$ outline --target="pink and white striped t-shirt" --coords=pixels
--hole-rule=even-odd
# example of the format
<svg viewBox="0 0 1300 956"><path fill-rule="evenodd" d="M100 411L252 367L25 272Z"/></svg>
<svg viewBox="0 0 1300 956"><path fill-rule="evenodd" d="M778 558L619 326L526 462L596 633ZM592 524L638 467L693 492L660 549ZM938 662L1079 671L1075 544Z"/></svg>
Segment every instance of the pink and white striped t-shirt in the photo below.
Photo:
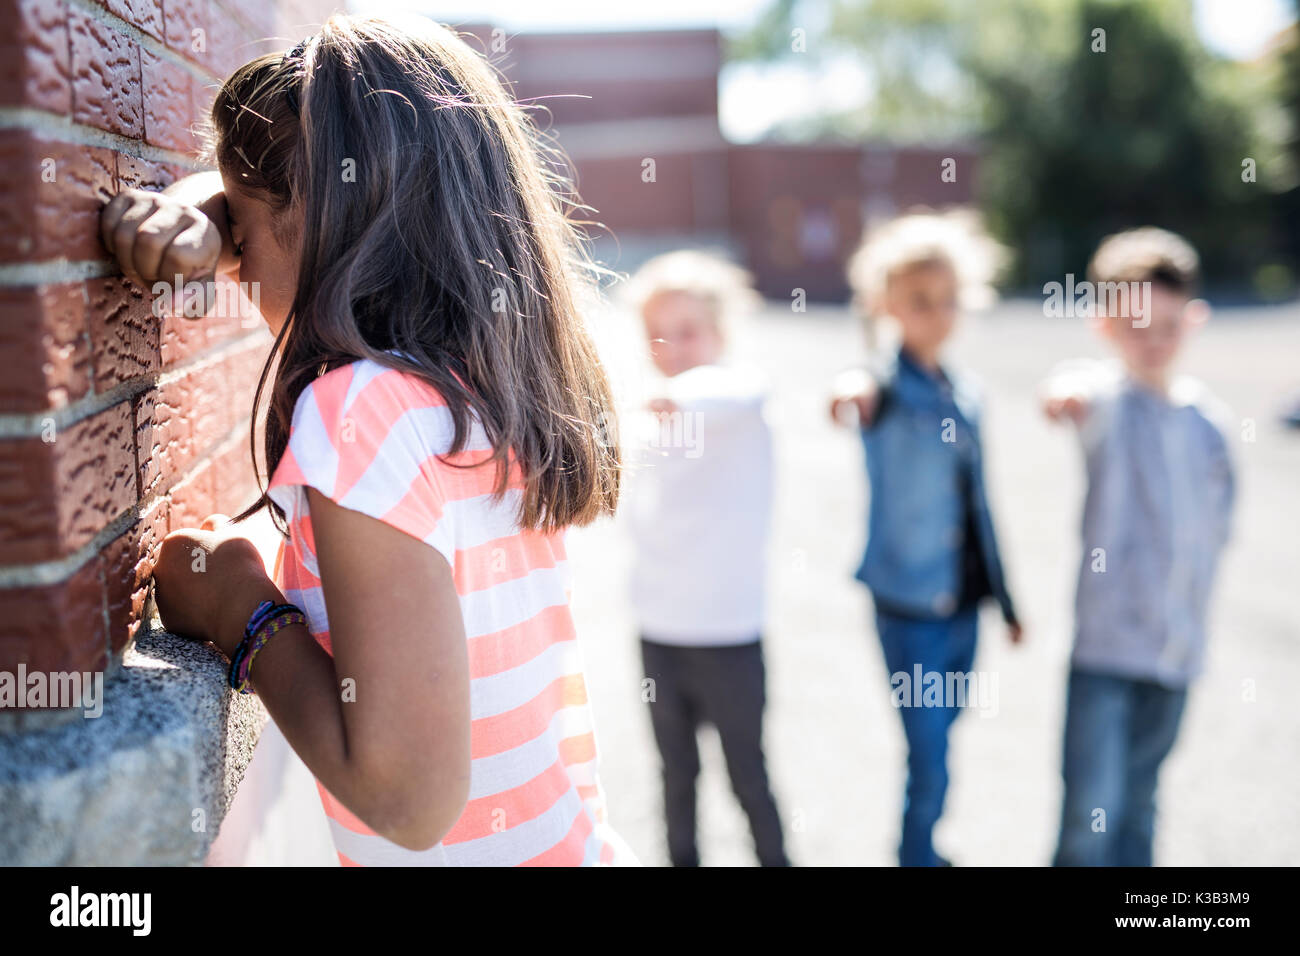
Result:
<svg viewBox="0 0 1300 956"><path fill-rule="evenodd" d="M330 371L305 388L297 402L287 449L270 482L268 495L286 512L291 538L281 547L275 578L289 601L304 609L311 632L327 651L332 649L305 488L309 485L342 506L381 520L437 548L452 568L467 637L471 690L471 780L467 807L440 844L425 852L409 851L373 832L317 782L342 865L548 865L635 864L637 859L607 824L604 796L597 777L597 751L581 656L571 615L563 535L521 531L516 518L522 482L515 467L504 500L493 502L494 463L475 468L453 467L489 461L492 449L476 420L465 450L444 460L454 435L451 415L440 392L415 376L364 359Z"/></svg>

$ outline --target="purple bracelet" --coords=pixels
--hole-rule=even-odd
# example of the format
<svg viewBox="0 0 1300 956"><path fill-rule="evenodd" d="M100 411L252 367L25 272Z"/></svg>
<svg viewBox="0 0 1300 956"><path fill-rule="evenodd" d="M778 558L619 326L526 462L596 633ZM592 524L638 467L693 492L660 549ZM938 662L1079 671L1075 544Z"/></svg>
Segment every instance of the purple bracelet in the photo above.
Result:
<svg viewBox="0 0 1300 956"><path fill-rule="evenodd" d="M254 692L249 685L253 659L275 633L287 626L306 623L305 614L298 607L288 604L277 605L270 601L263 601L254 611L244 631L244 636L232 657L229 675L229 685L238 692L246 694Z"/></svg>

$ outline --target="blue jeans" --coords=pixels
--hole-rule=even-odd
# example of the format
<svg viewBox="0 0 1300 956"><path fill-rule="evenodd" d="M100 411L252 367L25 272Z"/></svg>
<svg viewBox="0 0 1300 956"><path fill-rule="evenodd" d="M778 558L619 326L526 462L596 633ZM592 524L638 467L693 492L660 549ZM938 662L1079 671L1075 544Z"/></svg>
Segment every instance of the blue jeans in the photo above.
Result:
<svg viewBox="0 0 1300 956"><path fill-rule="evenodd" d="M954 706L899 706L908 747L907 776L899 857L902 866L934 866L942 864L932 845L932 831L942 812L948 781L946 758L949 728L962 708ZM973 664L977 631L977 614L974 608L944 619L930 620L897 616L876 610L877 629L889 675L903 673L912 681L915 666L919 664L922 672L969 672Z"/></svg>
<svg viewBox="0 0 1300 956"><path fill-rule="evenodd" d="M1150 682L1072 670L1069 679L1063 769L1065 789L1060 836L1054 866L1151 866L1154 831L1156 785L1159 768L1175 742L1186 699L1187 689L1172 689Z"/></svg>

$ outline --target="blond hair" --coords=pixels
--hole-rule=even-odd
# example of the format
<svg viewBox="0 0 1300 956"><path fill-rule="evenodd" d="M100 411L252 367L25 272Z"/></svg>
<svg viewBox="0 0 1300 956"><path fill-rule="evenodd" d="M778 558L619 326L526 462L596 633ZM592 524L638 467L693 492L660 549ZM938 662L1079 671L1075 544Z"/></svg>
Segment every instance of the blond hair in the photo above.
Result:
<svg viewBox="0 0 1300 956"><path fill-rule="evenodd" d="M922 211L912 212L867 229L863 241L847 263L847 275L853 294L854 306L864 319L869 341L874 344L875 333L874 320L880 315L885 292L892 278L910 269L931 265L947 265L957 277L963 308L983 308L995 299L993 282L1006 260L1005 250L985 233L978 214L969 209L955 209L944 213Z"/></svg>
<svg viewBox="0 0 1300 956"><path fill-rule="evenodd" d="M650 299L669 293L685 293L704 301L709 307L719 333L726 342L736 330L737 323L761 305L761 298L753 287L753 277L749 271L713 253L686 249L662 254L651 259L641 266L624 287L622 299L629 309L639 316Z"/></svg>

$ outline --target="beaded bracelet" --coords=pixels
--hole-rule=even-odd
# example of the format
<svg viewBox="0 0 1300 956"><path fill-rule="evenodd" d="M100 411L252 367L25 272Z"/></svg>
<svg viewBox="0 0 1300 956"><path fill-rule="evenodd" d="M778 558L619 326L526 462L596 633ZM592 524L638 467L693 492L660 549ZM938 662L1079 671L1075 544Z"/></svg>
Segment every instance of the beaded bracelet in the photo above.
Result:
<svg viewBox="0 0 1300 956"><path fill-rule="evenodd" d="M253 612L244 630L244 635L231 660L229 675L229 685L238 692L246 694L254 692L249 686L253 659L275 633L287 626L306 623L305 614L297 607L290 604L275 604L270 601L263 601Z"/></svg>

